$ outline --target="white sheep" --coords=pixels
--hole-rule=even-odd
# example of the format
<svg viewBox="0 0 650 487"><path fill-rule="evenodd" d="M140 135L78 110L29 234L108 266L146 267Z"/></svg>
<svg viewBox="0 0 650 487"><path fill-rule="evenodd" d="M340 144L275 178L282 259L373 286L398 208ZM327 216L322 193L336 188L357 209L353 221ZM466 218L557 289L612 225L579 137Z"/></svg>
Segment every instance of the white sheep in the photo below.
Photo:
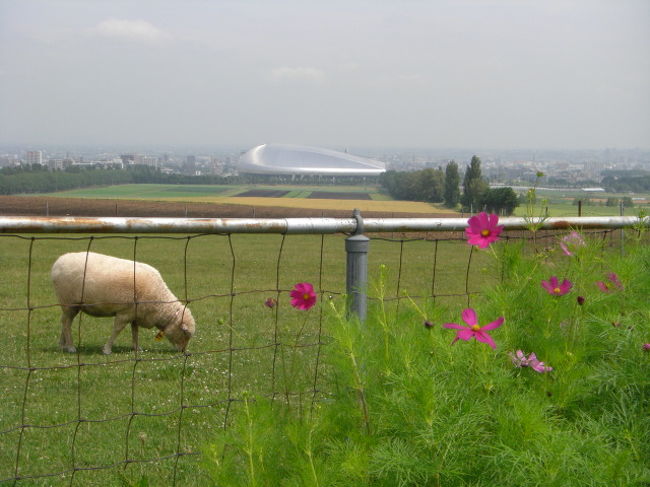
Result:
<svg viewBox="0 0 650 487"><path fill-rule="evenodd" d="M195 322L189 309L173 295L156 269L146 264L91 252L78 252L61 255L52 266L51 275L57 297L62 310L60 347L71 353L77 352L72 339L71 327L74 317L81 311L92 316L102 317L115 316L112 334L103 348L103 354L110 354L115 340L127 323L131 323L133 349L138 351L138 327L148 328L157 327L160 331L159 336L165 335L179 351L184 351L195 330Z"/></svg>

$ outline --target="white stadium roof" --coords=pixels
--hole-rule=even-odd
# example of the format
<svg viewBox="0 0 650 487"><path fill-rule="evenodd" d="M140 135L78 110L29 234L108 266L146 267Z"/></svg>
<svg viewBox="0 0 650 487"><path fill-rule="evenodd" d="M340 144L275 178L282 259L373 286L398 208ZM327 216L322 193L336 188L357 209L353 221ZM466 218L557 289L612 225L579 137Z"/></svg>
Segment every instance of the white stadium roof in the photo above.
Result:
<svg viewBox="0 0 650 487"><path fill-rule="evenodd" d="M249 150L240 157L238 167L239 173L273 175L309 175L338 176L376 176L386 171L385 166L382 162L345 153L321 148L280 144L263 144Z"/></svg>

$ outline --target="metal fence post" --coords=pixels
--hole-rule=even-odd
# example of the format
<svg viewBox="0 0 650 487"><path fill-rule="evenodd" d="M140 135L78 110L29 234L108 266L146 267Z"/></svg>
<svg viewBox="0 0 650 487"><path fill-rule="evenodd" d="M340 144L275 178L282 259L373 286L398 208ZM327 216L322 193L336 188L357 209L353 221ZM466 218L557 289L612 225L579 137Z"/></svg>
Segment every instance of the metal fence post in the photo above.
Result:
<svg viewBox="0 0 650 487"><path fill-rule="evenodd" d="M345 240L346 258L346 290L348 298L347 309L347 316L356 315L361 322L365 321L367 314L368 251L370 239L363 234L364 228L363 221L359 209L354 209L353 216L357 222L356 228L353 234Z"/></svg>
<svg viewBox="0 0 650 487"><path fill-rule="evenodd" d="M621 256L624 256L625 252L625 231L622 227L620 230L620 248ZM624 205L623 201L619 201L619 216L624 216Z"/></svg>

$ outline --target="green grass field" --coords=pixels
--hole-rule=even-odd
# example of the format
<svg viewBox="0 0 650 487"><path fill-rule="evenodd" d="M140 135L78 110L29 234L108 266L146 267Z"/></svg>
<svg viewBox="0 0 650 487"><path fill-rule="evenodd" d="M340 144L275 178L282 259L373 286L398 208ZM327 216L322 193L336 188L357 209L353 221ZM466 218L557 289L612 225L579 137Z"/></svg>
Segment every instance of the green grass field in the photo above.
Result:
<svg viewBox="0 0 650 487"><path fill-rule="evenodd" d="M342 305L345 270L344 237L316 236L278 236L235 235L182 238L107 236L93 238L49 236L24 237L0 236L0 264L4 272L0 285L0 325L12 339L0 344L0 378L4 401L0 409L0 480L12 485L15 477L46 477L20 481L18 485L70 485L72 472L75 468L73 485L130 485L145 476L155 485L168 485L175 470L177 485L206 485L197 468L195 455L175 457L177 453L198 453L206 443L221 435L228 409L232 420L240 412L242 394L289 397L290 401L309 402L314 389L324 388L320 377L314 382L316 361L320 348L326 353L330 326L317 307L303 314L288 305L288 292L296 282L310 281L321 291L319 299ZM197 333L190 343L188 356L173 352L168 342L154 340L155 331L143 330L139 341L145 350L137 355L130 350L130 333L126 329L115 343L113 356L103 356L100 349L110 333L112 319L83 316L72 327L79 354L67 354L58 349L59 313L49 279L49 269L59 254L88 249L120 257L137 259L157 267L174 293L181 299L187 298L197 322ZM498 279L490 254L473 252L468 286L465 281L470 249L464 242L439 242L411 241L403 244L400 266L400 242L371 241L369 265L374 283L381 265L387 266L387 297L411 295L421 304L433 291L440 306L460 306L467 303L466 291L475 292ZM279 306L272 310L262 305L267 297L279 298ZM434 277L434 252L438 262ZM394 308L398 301L393 299L388 305Z"/></svg>
<svg viewBox="0 0 650 487"><path fill-rule="evenodd" d="M544 214L547 207L549 216L578 216L578 205L573 203L575 199L591 199L594 204L583 204L581 211L582 216L620 216L619 206L605 206L606 200L611 197L620 199L624 197L630 197L634 199L635 207L624 209L624 215L637 215L640 210L650 208L650 195L646 194L597 193L589 193L579 190L569 190L557 191L537 189L537 214ZM515 209L514 216L526 216L526 208L524 204Z"/></svg>
<svg viewBox="0 0 650 487"><path fill-rule="evenodd" d="M300 186L292 185L288 186L276 185L179 185L154 184L127 184L104 187L78 189L46 194L48 196L58 195L68 197L95 198L140 199L158 199L208 197L216 196L229 197L250 190L272 190L289 191L285 198L306 198L314 191L330 192L369 193L373 199L383 200L387 196L379 194L377 186L347 186L343 185L331 186Z"/></svg>

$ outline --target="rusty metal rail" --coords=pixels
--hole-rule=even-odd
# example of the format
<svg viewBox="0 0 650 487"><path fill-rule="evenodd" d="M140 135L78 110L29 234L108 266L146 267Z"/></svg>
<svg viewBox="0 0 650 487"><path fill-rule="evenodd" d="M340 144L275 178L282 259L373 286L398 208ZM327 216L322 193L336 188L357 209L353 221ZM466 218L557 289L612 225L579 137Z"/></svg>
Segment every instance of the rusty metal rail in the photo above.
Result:
<svg viewBox="0 0 650 487"><path fill-rule="evenodd" d="M354 218L142 218L120 217L39 217L5 216L0 218L0 233L138 233L142 234L159 233L227 234L236 233L277 234L312 234L357 233L358 220ZM610 217L568 217L534 218L530 219L519 217L502 218L499 222L507 230L527 230L533 224L539 229L614 229L635 227L639 225L650 226L650 217L614 216ZM456 231L463 230L468 226L466 218L368 218L363 220L364 233L391 232L417 232Z"/></svg>

